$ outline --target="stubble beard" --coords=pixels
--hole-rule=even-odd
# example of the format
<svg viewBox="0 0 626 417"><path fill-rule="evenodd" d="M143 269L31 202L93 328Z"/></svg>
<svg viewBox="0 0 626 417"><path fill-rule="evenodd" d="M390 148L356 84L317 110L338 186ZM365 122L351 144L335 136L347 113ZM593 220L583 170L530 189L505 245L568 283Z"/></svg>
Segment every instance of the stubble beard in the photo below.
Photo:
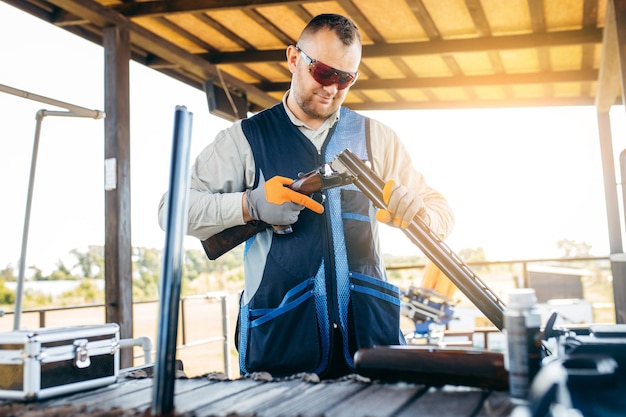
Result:
<svg viewBox="0 0 626 417"><path fill-rule="evenodd" d="M308 116L315 119L321 120L325 120L334 113L337 109L336 102L336 98L332 98L333 102L331 107L324 107L324 111L316 110L320 107L315 105L315 101L314 94L312 93L305 97L298 95L295 96L297 103L303 112Z"/></svg>

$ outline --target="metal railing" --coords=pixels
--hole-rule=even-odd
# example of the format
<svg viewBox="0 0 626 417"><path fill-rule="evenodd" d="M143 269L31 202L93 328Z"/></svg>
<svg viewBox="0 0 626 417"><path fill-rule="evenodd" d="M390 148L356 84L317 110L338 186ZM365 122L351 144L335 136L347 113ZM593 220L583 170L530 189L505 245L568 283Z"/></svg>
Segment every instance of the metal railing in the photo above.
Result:
<svg viewBox="0 0 626 417"><path fill-rule="evenodd" d="M230 340L228 298L227 292L209 292L204 294L181 297L180 302L181 322L179 331L181 339L176 349L185 349L218 342L223 342L223 349L222 353L225 373L230 379L231 375L229 340ZM203 299L210 301L217 300L221 301L221 322L222 334L217 336L198 340L190 340L189 321L187 303ZM517 265L522 272L519 281L524 285L528 284L528 264L554 262L565 264L593 261L598 262L609 261L609 257L577 257L573 258L528 259L508 261L502 261L466 262L473 268L490 267L498 265ZM73 306L25 310L23 314L37 314L39 327L46 327L47 315L54 312L98 308L105 308L105 304L94 304L83 306ZM496 331L495 327L476 327L473 332L482 338L485 349L489 346L488 336ZM422 270L427 264L412 264L414 265L390 266L386 267L388 271L417 269ZM135 347L141 344L144 348L144 358L146 358L145 346L137 340L130 339ZM136 305L140 304L159 303L155 300L141 301L133 303ZM5 312L0 311L0 316L14 314L9 311ZM146 363L152 363L151 359L146 359ZM142 356L137 354L136 359ZM151 350L150 355L154 354Z"/></svg>
<svg viewBox="0 0 626 417"><path fill-rule="evenodd" d="M228 293L224 291L210 292L204 294L181 297L180 301L181 321L180 336L181 334L181 343L176 346L177 350L185 349L217 342L223 342L223 356L224 372L230 379L231 375L229 339L230 341L230 335L228 313ZM187 325L188 319L186 315L188 301L205 299L209 301L219 300L221 304L221 311L222 335L194 341L189 340ZM25 310L20 313L25 314L35 314L38 316L37 323L38 328L45 328L47 323L47 315L56 312L81 310L88 309L105 308L106 304L91 304L82 306L71 306ZM135 338L123 339L119 345L123 348L130 348L134 346L141 346L143 349L143 355L135 355L134 359L143 357L145 363L153 363L152 356L156 353L152 348L152 343L149 338L143 336L139 336ZM134 305L143 304L156 304L159 300L136 301ZM0 311L0 316L9 315L13 315L14 311Z"/></svg>

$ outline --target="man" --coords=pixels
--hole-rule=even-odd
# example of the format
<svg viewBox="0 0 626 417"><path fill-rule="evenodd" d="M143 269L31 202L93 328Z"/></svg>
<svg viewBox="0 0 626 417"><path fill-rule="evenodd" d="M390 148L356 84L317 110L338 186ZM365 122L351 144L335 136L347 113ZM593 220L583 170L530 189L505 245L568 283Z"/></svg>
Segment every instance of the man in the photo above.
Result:
<svg viewBox="0 0 626 417"><path fill-rule="evenodd" d="M453 226L453 216L444 197L427 185L422 175L414 169L408 154L394 132L386 126L341 106L352 84L356 82L361 55L361 35L352 21L340 15L324 14L313 18L306 26L296 44L287 48L287 62L292 75L291 87L280 103L226 129L200 153L193 166L189 200L188 233L202 240L233 226L260 220L273 225L293 225L293 233L280 235L268 228L247 241L244 253L245 284L241 299L237 340L242 374L264 370L278 377L307 371L317 373L323 378L334 378L354 372L353 354L361 347L405 343L399 328L399 290L387 282L378 240L376 220L405 228L417 214L443 239ZM308 172L331 160L345 149L349 149L361 159L370 161L375 172L387 181L384 192L389 209L376 212L370 201L353 185L326 190L323 204L286 188L300 172ZM165 195L159 208L159 219L163 228Z"/></svg>

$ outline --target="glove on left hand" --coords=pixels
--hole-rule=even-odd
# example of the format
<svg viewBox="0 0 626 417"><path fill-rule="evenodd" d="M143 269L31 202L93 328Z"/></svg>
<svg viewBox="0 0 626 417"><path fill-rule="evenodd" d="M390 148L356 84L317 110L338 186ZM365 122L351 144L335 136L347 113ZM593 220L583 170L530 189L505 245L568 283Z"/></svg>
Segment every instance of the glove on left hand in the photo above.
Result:
<svg viewBox="0 0 626 417"><path fill-rule="evenodd" d="M393 225L404 229L408 226L415 216L424 210L424 204L423 199L412 190L402 185L398 185L394 187L394 180L387 181L383 189L383 199L388 209L382 209L377 211L376 216L377 220L385 223L389 223L393 221Z"/></svg>

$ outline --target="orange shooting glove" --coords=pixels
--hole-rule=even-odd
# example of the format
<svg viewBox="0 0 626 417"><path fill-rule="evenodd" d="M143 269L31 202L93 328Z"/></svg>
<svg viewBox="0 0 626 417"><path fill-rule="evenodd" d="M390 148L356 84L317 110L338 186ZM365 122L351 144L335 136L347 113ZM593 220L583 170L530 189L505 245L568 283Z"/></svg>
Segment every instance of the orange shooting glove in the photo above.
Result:
<svg viewBox="0 0 626 417"><path fill-rule="evenodd" d="M248 211L251 217L256 220L260 220L272 225L288 225L296 222L299 214L305 207L319 214L323 213L324 209L322 205L306 195L292 190L286 186L293 184L294 180L285 177L275 176L265 182L262 177L258 187L246 193L246 200Z"/></svg>
<svg viewBox="0 0 626 417"><path fill-rule="evenodd" d="M384 223L391 223L395 226L404 229L410 224L414 217L424 211L424 203L422 198L409 188L402 185L395 185L394 180L387 181L383 189L383 202L387 205L387 209L381 209L377 211L376 216L377 220Z"/></svg>

